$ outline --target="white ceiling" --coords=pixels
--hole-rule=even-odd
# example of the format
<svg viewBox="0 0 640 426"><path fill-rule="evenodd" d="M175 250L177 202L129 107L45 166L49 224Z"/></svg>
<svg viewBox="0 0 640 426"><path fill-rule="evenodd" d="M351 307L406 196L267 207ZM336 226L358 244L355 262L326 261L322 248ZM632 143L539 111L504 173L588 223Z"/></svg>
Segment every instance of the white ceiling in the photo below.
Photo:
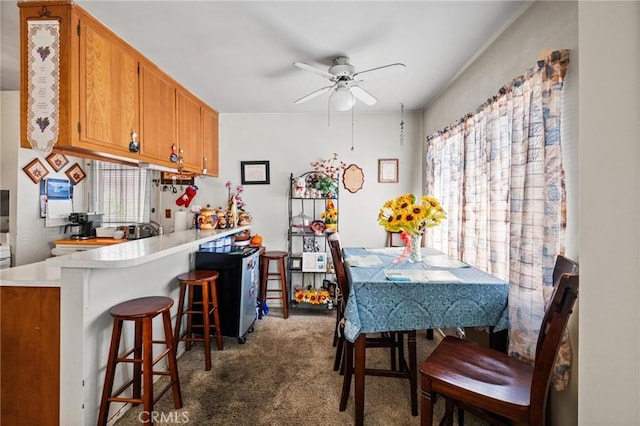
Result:
<svg viewBox="0 0 640 426"><path fill-rule="evenodd" d="M356 111L374 111L397 110L402 102L407 110L421 110L433 100L465 66L531 4L531 0L507 1L354 1L106 1L80 0L76 2L200 98L222 113L266 113L323 112L327 111L328 93L303 104L293 105L295 100L327 84L328 80L316 74L294 67L292 62L301 61L326 71L335 56L348 56L358 72L397 61L408 66L404 73L365 81L360 85L379 99L374 107L357 102ZM1 0L1 90L19 90L18 61L19 42L18 8L15 1Z"/></svg>

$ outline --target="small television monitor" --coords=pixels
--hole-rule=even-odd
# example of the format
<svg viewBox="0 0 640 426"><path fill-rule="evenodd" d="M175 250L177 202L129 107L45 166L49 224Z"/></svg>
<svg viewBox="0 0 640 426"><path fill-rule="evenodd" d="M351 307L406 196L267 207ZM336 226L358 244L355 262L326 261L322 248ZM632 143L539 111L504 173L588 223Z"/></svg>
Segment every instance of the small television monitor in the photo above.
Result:
<svg viewBox="0 0 640 426"><path fill-rule="evenodd" d="M69 180L63 179L56 179L52 178L50 179L46 179L46 195L49 200L68 200L72 199L73 193L73 186Z"/></svg>

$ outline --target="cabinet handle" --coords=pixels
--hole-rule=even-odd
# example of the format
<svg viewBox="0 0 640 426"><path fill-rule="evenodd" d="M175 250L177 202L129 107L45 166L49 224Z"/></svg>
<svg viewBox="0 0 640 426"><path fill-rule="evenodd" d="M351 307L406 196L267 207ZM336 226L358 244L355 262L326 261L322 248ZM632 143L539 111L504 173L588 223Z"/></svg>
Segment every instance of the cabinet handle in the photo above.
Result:
<svg viewBox="0 0 640 426"><path fill-rule="evenodd" d="M203 157L203 165L202 174L206 174L207 172L207 157Z"/></svg>
<svg viewBox="0 0 640 426"><path fill-rule="evenodd" d="M138 135L137 134L134 130L132 130L131 135L131 140L129 144L129 151L133 153L138 153L139 151L140 145L138 140L137 139Z"/></svg>

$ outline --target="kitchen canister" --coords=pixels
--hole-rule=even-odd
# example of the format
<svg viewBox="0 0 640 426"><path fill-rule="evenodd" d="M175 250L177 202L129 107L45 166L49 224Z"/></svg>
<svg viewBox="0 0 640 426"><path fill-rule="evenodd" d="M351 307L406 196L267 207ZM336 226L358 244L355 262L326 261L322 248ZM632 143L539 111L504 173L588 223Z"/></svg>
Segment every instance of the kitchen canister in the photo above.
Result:
<svg viewBox="0 0 640 426"><path fill-rule="evenodd" d="M208 208L202 208L199 214L197 219L199 227L199 229L204 230L211 230L215 229L218 224L218 217L214 209Z"/></svg>

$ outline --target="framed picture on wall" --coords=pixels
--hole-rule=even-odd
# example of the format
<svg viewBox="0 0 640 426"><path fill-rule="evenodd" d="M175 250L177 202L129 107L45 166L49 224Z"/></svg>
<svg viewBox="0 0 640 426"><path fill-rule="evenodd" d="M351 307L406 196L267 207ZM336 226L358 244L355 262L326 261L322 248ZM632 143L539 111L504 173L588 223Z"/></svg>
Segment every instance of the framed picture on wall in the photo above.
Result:
<svg viewBox="0 0 640 426"><path fill-rule="evenodd" d="M49 172L44 164L37 158L35 158L22 169L32 181L37 184L45 177L49 174Z"/></svg>
<svg viewBox="0 0 640 426"><path fill-rule="evenodd" d="M399 165L399 159L378 159L378 182L383 183L398 183Z"/></svg>
<svg viewBox="0 0 640 426"><path fill-rule="evenodd" d="M252 184L270 184L269 161L241 161L241 184L245 185Z"/></svg>
<svg viewBox="0 0 640 426"><path fill-rule="evenodd" d="M65 173L73 184L75 185L82 181L86 176L84 172L78 163L76 163L68 169Z"/></svg>
<svg viewBox="0 0 640 426"><path fill-rule="evenodd" d="M50 155L46 157L47 161L56 172L60 171L69 161L68 160L63 154L57 153L51 153Z"/></svg>

